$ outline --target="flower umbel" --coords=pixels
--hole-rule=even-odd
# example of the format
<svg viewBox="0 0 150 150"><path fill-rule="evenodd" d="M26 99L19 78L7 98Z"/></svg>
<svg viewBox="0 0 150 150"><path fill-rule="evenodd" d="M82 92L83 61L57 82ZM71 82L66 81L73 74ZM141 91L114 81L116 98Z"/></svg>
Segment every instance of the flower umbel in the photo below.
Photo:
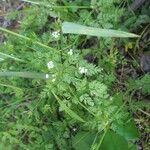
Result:
<svg viewBox="0 0 150 150"><path fill-rule="evenodd" d="M52 76L52 79L53 77L52 82L54 82L56 81L56 75L54 73Z"/></svg>
<svg viewBox="0 0 150 150"><path fill-rule="evenodd" d="M60 32L58 31L54 31L52 34L53 37L57 39L58 38L60 37Z"/></svg>
<svg viewBox="0 0 150 150"><path fill-rule="evenodd" d="M50 78L49 77L48 73L47 75L46 73L46 79Z"/></svg>
<svg viewBox="0 0 150 150"><path fill-rule="evenodd" d="M89 70L84 67L79 67L79 72L80 74L84 74L88 72L87 71Z"/></svg>
<svg viewBox="0 0 150 150"><path fill-rule="evenodd" d="M54 68L54 64L53 61L49 61L47 64L48 69L50 69Z"/></svg>
<svg viewBox="0 0 150 150"><path fill-rule="evenodd" d="M69 49L71 50L68 52L68 55L73 55L73 49Z"/></svg>

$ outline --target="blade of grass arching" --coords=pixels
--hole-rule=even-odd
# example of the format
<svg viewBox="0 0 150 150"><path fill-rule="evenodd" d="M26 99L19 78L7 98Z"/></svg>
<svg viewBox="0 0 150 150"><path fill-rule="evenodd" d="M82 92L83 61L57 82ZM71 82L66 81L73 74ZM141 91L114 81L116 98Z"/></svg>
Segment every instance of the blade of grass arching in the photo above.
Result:
<svg viewBox="0 0 150 150"><path fill-rule="evenodd" d="M98 131L97 134L96 134L93 142L91 146L90 150L94 150L94 147L98 137L99 133Z"/></svg>
<svg viewBox="0 0 150 150"><path fill-rule="evenodd" d="M75 38L74 42L70 45L66 47L63 48L63 50L64 50L74 47L75 49L75 45L79 42L80 35L77 35ZM89 21L89 19L95 11L93 8L89 13L88 15L87 13L87 16L83 22L83 26L84 25ZM66 3L66 2L65 1L65 3Z"/></svg>
<svg viewBox="0 0 150 150"><path fill-rule="evenodd" d="M0 58L0 62L1 62L5 60L4 58Z"/></svg>
<svg viewBox="0 0 150 150"><path fill-rule="evenodd" d="M78 34L73 43L73 44L70 45L64 48L64 50L72 47L73 46L75 46L79 41L80 34L79 36ZM84 21L83 24L84 26L89 20L89 19L93 13L94 12L94 8L87 16Z"/></svg>
<svg viewBox="0 0 150 150"><path fill-rule="evenodd" d="M46 45L41 43L42 42L34 41L31 39L27 37L14 32L1 27L0 26L0 31L5 32L12 35L25 40L28 41L32 42L32 43L40 46L47 49L54 50L56 49L50 47Z"/></svg>
<svg viewBox="0 0 150 150"><path fill-rule="evenodd" d="M0 57L3 59L9 58L13 59L17 61L24 62L24 60L20 59L10 55L0 52Z"/></svg>
<svg viewBox="0 0 150 150"><path fill-rule="evenodd" d="M81 122L85 122L82 118L69 108L68 108L64 102L60 100L58 96L52 91L52 93L58 102L61 108L69 115L73 118Z"/></svg>
<svg viewBox="0 0 150 150"><path fill-rule="evenodd" d="M21 1L25 2L37 5L46 7L51 8L72 8L85 9L90 8L90 6L59 6L51 5L48 3L44 2L40 2L36 1L38 2L27 0L23 0Z"/></svg>
<svg viewBox="0 0 150 150"><path fill-rule="evenodd" d="M0 83L0 86L8 87L9 88L16 89L20 90L20 88L10 85L2 83Z"/></svg>
<svg viewBox="0 0 150 150"><path fill-rule="evenodd" d="M62 25L62 32L65 34L72 34L87 35L91 36L104 37L113 37L128 38L126 37L134 38L139 37L139 36L135 34L122 31L117 30L107 29L95 28L82 25L70 22L64 22Z"/></svg>
<svg viewBox="0 0 150 150"><path fill-rule="evenodd" d="M30 78L34 78L32 79L36 78L41 79L45 79L46 81L47 77L47 74L41 73L26 72L15 72L8 71L4 72L0 72L0 77L15 77Z"/></svg>
<svg viewBox="0 0 150 150"><path fill-rule="evenodd" d="M99 150L104 139L107 132L109 128L109 127L108 125L106 129L105 129L103 134L96 148L96 150Z"/></svg>

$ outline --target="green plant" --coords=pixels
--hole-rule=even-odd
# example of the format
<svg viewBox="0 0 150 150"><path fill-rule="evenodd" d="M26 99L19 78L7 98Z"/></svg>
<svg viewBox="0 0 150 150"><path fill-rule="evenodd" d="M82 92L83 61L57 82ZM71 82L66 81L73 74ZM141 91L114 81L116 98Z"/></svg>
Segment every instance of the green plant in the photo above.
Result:
<svg viewBox="0 0 150 150"><path fill-rule="evenodd" d="M75 149L79 150L84 149L91 150L108 149L136 149L134 143L138 138L138 132L126 105L128 102L128 93L117 92L113 87L113 83L116 79L114 70L117 63L117 54L112 45L113 40L103 39L98 39L98 42L102 42L101 46L98 44L93 48L85 49L86 53L94 51L93 53L99 55L100 62L97 64L90 63L84 59L84 52L78 47L81 41L85 41L89 38L76 35L63 35L64 29L61 32L62 20L78 22L78 24L90 25L94 27L108 27L108 23L113 28L117 27L118 12L124 11L113 4L118 1L103 1L96 3L98 1L92 1L92 8L90 8L90 1L86 1L89 6L90 10L84 8L88 7L70 7L68 1L62 0L58 6L57 0L52 1L47 1L35 3L28 1L33 4L26 12L23 12L24 17L20 22L19 34L2 28L0 30L9 33L6 40L0 47L2 59L1 65L0 80L1 91L0 94L1 98L0 107L2 108L0 112L1 117L0 126L0 144L3 150L5 145L9 145L7 149L55 149L66 150ZM106 43L109 43L106 48L111 47L110 55L102 51ZM72 3L75 5L81 5L84 3L80 0ZM111 4L116 13L107 11ZM113 38L116 34L123 32L113 30ZM92 28L95 36L95 30L100 31L96 28ZM52 6L49 12L47 4ZM134 34L125 33L128 37ZM107 19L103 19L102 15L106 15ZM106 36L106 32L111 30L103 30ZM89 15L85 20L85 14ZM66 6L59 6L64 3ZM82 32L77 31L82 35ZM87 28L89 27L81 26Z"/></svg>
<svg viewBox="0 0 150 150"><path fill-rule="evenodd" d="M139 91L143 94L149 95L150 93L149 84L150 86L150 75L149 74L145 74L144 76L139 79L135 80L129 80L128 84L128 88L132 91L133 89L136 93L136 91Z"/></svg>

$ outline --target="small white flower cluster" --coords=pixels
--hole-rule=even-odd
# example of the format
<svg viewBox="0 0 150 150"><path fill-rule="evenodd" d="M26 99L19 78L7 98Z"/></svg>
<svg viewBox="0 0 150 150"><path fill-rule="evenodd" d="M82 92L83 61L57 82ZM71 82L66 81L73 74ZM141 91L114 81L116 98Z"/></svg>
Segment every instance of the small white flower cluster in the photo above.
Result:
<svg viewBox="0 0 150 150"><path fill-rule="evenodd" d="M54 73L52 76L52 79L53 77L52 82L54 82L56 81L56 75Z"/></svg>
<svg viewBox="0 0 150 150"><path fill-rule="evenodd" d="M50 69L54 68L54 64L53 61L49 61L47 64L48 69Z"/></svg>
<svg viewBox="0 0 150 150"><path fill-rule="evenodd" d="M79 73L82 74L86 74L88 70L87 68L83 67L79 67Z"/></svg>
<svg viewBox="0 0 150 150"><path fill-rule="evenodd" d="M47 64L48 69L50 69L54 68L54 64L53 61L49 61ZM52 82L55 82L56 80L56 75L52 75ZM49 77L49 74L46 74L46 79L50 78Z"/></svg>
<svg viewBox="0 0 150 150"><path fill-rule="evenodd" d="M77 132L77 128L76 128L71 129L75 132L76 130Z"/></svg>
<svg viewBox="0 0 150 150"><path fill-rule="evenodd" d="M113 97L110 97L110 101L114 100L113 99Z"/></svg>
<svg viewBox="0 0 150 150"><path fill-rule="evenodd" d="M73 49L69 49L71 50L68 52L68 55L73 55Z"/></svg>
<svg viewBox="0 0 150 150"><path fill-rule="evenodd" d="M57 39L58 38L60 37L60 32L58 31L54 31L52 34L53 37Z"/></svg>
<svg viewBox="0 0 150 150"><path fill-rule="evenodd" d="M46 74L46 79L50 78L49 77L49 74Z"/></svg>

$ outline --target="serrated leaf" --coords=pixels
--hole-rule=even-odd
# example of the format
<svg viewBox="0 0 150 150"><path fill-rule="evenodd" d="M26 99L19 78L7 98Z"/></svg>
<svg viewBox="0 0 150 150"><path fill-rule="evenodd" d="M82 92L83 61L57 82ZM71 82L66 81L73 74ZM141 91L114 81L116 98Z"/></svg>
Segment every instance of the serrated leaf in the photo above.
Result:
<svg viewBox="0 0 150 150"><path fill-rule="evenodd" d="M43 73L39 73L27 72L13 72L7 71L5 72L0 72L0 77L4 77L2 76L7 77L15 77L30 78L36 78L43 79L47 79L46 76L47 75Z"/></svg>
<svg viewBox="0 0 150 150"><path fill-rule="evenodd" d="M74 23L70 22L64 22L62 25L62 32L65 34L69 33L74 34L88 35L90 36L105 37L121 37L123 38L130 37L132 38L139 37L138 35L122 31L117 30L105 29L90 27Z"/></svg>
<svg viewBox="0 0 150 150"><path fill-rule="evenodd" d="M93 142L95 138L96 134L95 133L87 132L82 131L82 132L77 133L77 135L73 138L72 143L73 141L73 146L75 150L90 150Z"/></svg>
<svg viewBox="0 0 150 150"><path fill-rule="evenodd" d="M101 145L100 150L128 150L128 144L126 140L121 136L110 130L109 129L106 134Z"/></svg>
<svg viewBox="0 0 150 150"><path fill-rule="evenodd" d="M122 136L127 140L136 140L138 137L139 136L138 131L133 120L131 119L130 121L126 122L127 123L120 125L121 124L117 124L117 128L115 130L118 134Z"/></svg>
<svg viewBox="0 0 150 150"><path fill-rule="evenodd" d="M129 143L129 147L128 150L138 150L136 145L132 144L134 143Z"/></svg>

